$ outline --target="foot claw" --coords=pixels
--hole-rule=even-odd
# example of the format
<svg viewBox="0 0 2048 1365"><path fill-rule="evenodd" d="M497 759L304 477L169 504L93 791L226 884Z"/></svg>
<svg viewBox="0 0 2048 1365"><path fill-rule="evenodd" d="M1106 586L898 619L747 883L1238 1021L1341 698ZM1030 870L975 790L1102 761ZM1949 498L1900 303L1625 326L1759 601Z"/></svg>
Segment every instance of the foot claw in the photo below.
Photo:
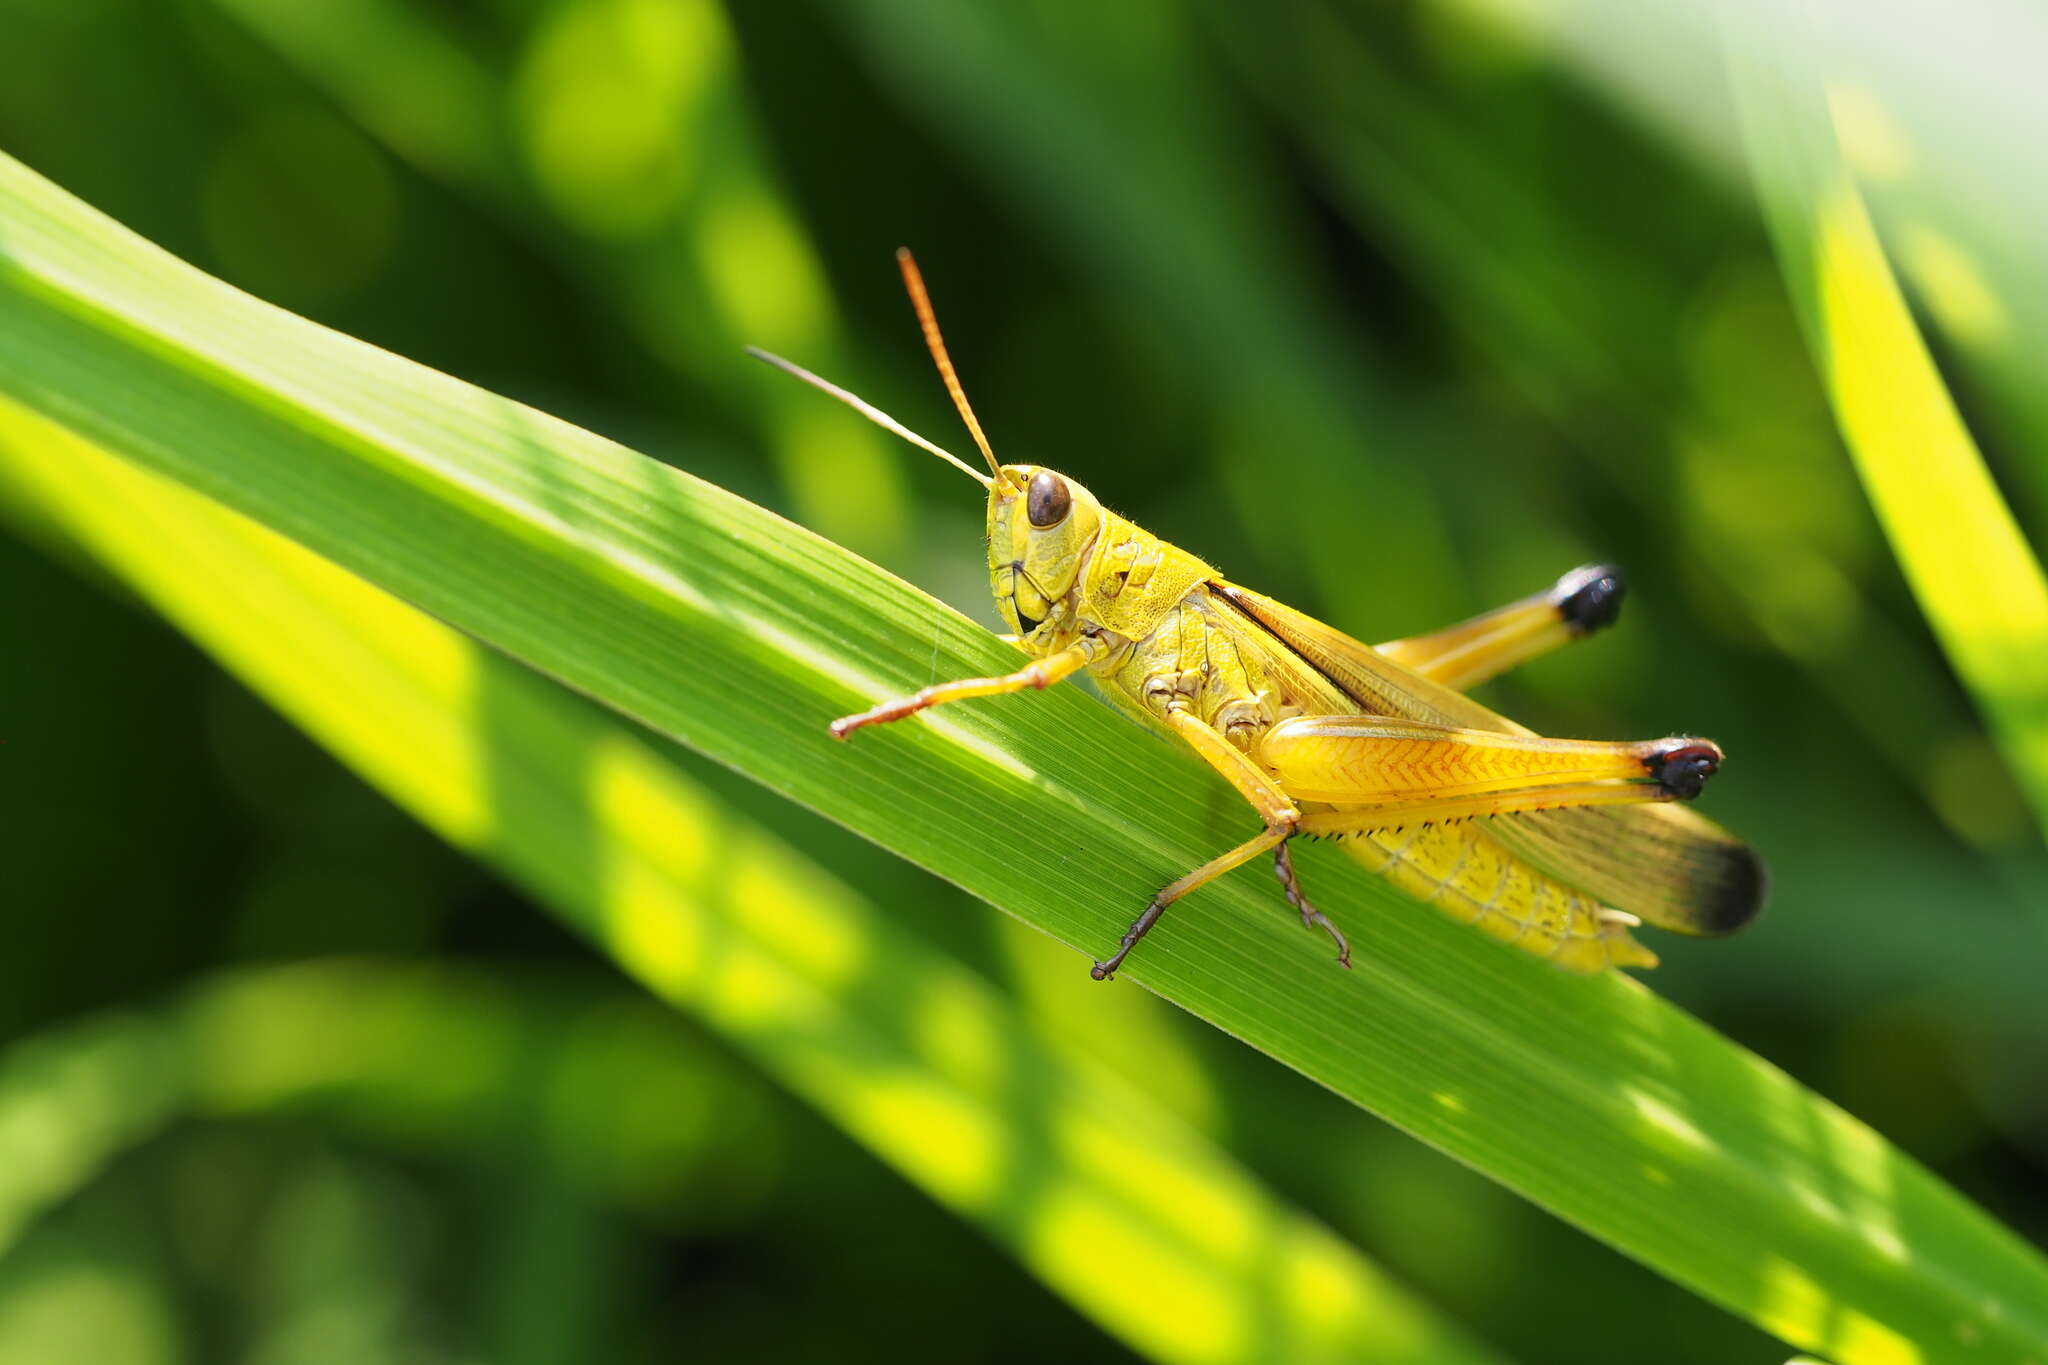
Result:
<svg viewBox="0 0 2048 1365"><path fill-rule="evenodd" d="M1108 960L1095 962L1091 968L1091 977L1098 981L1109 980L1120 967L1138 941L1143 938L1164 911L1168 903L1155 898L1127 931L1120 942L1119 950Z"/></svg>
<svg viewBox="0 0 2048 1365"><path fill-rule="evenodd" d="M1350 949L1348 941L1339 929L1309 901L1301 891L1285 842L1275 850L1275 872L1289 902L1297 908L1305 928L1322 928L1329 934L1339 948L1338 964L1350 970Z"/></svg>

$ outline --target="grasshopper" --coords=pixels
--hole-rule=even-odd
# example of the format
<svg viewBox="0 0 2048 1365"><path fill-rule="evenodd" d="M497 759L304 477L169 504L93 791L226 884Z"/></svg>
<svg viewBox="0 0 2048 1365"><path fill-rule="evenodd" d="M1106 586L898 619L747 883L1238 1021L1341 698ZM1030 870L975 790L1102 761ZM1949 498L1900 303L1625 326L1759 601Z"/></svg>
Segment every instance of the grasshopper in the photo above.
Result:
<svg viewBox="0 0 2048 1365"><path fill-rule="evenodd" d="M1228 581L1211 566L1108 510L1081 484L1045 466L1000 464L964 394L915 263L906 248L897 259L934 364L987 466L985 473L803 367L755 348L750 353L853 407L874 422L958 467L987 487L988 569L997 606L1030 663L1007 675L943 682L830 723L835 739L951 702L1049 687L1086 669L1111 701L1178 738L1236 789L1259 818L1260 831L1159 890L1091 976L1107 980L1177 899L1269 851L1286 898L1307 927L1325 930L1349 968L1347 938L1303 893L1288 849L1294 836L1333 837L1362 862L1420 901L1572 972L1656 965L1657 958L1628 933L1644 921L1689 935L1722 936L1746 926L1762 906L1765 877L1753 850L1686 808L1724 758L1712 741L1684 736L1631 743L1546 739L1468 698L1464 690L1615 620L1624 588L1618 571L1601 565L1568 573L1550 589L1432 634L1369 646L1275 600Z"/></svg>

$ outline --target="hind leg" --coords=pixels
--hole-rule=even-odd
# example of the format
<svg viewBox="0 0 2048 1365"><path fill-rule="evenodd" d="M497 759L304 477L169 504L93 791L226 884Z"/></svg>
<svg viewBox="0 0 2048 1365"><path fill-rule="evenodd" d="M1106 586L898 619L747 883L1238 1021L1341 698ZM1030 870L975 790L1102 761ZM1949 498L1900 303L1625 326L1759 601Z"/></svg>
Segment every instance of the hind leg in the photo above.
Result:
<svg viewBox="0 0 2048 1365"><path fill-rule="evenodd" d="M1431 634L1378 644L1377 651L1415 672L1462 692L1523 663L1610 624L1616 619L1626 586L1618 568L1597 564L1573 570L1547 590Z"/></svg>

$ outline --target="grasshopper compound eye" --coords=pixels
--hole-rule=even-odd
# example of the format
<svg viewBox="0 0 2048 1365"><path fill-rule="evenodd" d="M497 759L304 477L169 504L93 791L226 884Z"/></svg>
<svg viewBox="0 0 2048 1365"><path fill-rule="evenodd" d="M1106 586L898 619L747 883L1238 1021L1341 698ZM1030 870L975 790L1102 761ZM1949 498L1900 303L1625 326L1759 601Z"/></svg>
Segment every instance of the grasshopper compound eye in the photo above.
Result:
<svg viewBox="0 0 2048 1365"><path fill-rule="evenodd" d="M1051 471L1041 470L1033 476L1028 488L1026 505L1027 517L1034 528L1047 529L1056 526L1066 518L1071 509L1071 494L1065 481Z"/></svg>

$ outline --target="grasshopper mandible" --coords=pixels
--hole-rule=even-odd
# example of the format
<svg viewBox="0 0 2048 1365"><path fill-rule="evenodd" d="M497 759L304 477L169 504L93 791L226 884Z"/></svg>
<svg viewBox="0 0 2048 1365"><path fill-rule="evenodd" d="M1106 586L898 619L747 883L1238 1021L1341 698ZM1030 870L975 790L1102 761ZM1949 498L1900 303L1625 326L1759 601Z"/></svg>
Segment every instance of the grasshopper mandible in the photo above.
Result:
<svg viewBox="0 0 2048 1365"><path fill-rule="evenodd" d="M1644 921L1691 935L1728 935L1752 921L1764 900L1763 866L1746 844L1676 803L1695 797L1723 759L1718 746L1695 737L1614 743L1543 738L1466 697L1464 690L1615 619L1624 587L1617 571L1600 565L1573 571L1547 590L1434 634L1369 646L1276 601L1229 582L1207 564L1106 509L1081 485L1048 467L999 463L959 383L913 257L899 249L898 261L929 350L955 406L987 463L986 474L839 387L757 348L749 352L853 407L874 422L960 468L987 488L988 563L993 593L1015 643L1033 661L1008 675L941 683L830 723L835 739L948 702L1047 687L1086 669L1112 701L1179 738L1235 788L1259 817L1260 832L1160 889L1092 976L1107 980L1176 899L1267 851L1286 896L1306 925L1327 931L1347 968L1351 950L1342 932L1303 895L1288 850L1293 836L1336 837L1361 861L1422 902L1574 972L1658 962L1628 931Z"/></svg>

